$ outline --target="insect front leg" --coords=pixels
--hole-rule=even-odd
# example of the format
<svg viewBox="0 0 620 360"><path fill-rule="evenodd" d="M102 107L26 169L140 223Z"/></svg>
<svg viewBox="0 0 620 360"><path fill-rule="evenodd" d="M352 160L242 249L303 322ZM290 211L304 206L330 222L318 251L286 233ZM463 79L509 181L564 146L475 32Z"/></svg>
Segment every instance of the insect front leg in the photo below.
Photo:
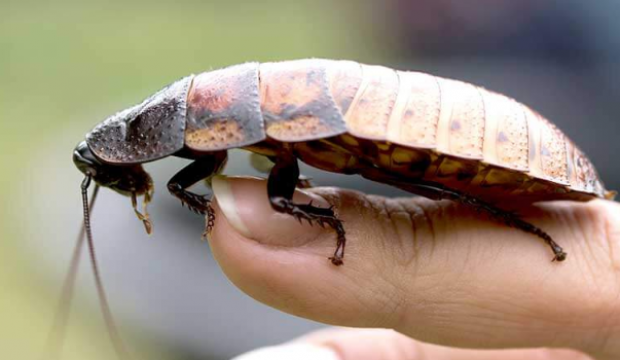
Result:
<svg viewBox="0 0 620 360"><path fill-rule="evenodd" d="M344 228L341 221L336 217L332 208L322 208L311 205L313 203L305 204L300 204L294 203L292 199L296 185L299 179L299 170L297 159L292 152L287 151L283 151L277 158L268 178L268 182L267 187L269 200L273 209L279 212L288 214L293 216L300 222L305 219L311 224L315 222L322 226L328 225L336 231L337 235L337 245L333 256L329 258L334 265L342 265L346 241Z"/></svg>
<svg viewBox="0 0 620 360"><path fill-rule="evenodd" d="M170 193L179 199L183 205L187 205L190 210L207 216L207 222L203 238L204 240L213 228L215 218L211 207L210 200L206 195L201 195L188 191L187 189L201 180L205 180L209 188L210 186L210 181L213 176L219 174L223 169L227 159L227 151L222 151L203 156L188 165L172 177L167 186Z"/></svg>

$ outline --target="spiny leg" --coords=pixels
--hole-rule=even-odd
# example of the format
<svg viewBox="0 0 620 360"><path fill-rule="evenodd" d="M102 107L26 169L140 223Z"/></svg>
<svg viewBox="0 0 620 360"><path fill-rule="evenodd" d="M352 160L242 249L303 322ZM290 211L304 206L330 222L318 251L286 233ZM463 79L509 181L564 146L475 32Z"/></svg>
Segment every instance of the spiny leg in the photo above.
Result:
<svg viewBox="0 0 620 360"><path fill-rule="evenodd" d="M186 190L191 186L204 179L209 187L210 179L222 171L227 159L227 155L226 150L209 154L198 159L188 165L172 177L167 186L170 193L179 199L183 205L187 205L190 210L207 216L207 222L203 236L204 240L212 229L214 224L215 218L210 202L207 196L194 193Z"/></svg>
<svg viewBox="0 0 620 360"><path fill-rule="evenodd" d="M545 232L539 228L523 220L517 215L513 213L505 211L471 196L454 190L448 189L438 184L415 183L409 184L401 184L397 185L403 189L431 199L440 200L445 199L465 204L473 208L478 211L484 211L494 219L507 225L537 236L543 239L553 252L554 256L553 261L564 261L568 254Z"/></svg>
<svg viewBox="0 0 620 360"><path fill-rule="evenodd" d="M332 208L322 208L311 205L313 203L305 204L297 204L292 201L295 188L299 178L299 168L297 163L297 159L289 150L284 150L278 157L269 175L267 184L269 200L273 209L277 211L291 215L301 222L303 218L311 224L315 221L322 226L328 225L336 231L337 235L337 246L333 256L329 258L334 265L342 265L346 241L344 228L341 221L335 215Z"/></svg>

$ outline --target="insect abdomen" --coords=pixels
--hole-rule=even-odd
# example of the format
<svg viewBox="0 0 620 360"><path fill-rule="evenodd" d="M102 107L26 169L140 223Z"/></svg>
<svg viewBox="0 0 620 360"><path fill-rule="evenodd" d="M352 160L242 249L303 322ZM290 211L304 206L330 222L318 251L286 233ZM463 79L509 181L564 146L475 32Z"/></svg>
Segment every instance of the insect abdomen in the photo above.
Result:
<svg viewBox="0 0 620 360"><path fill-rule="evenodd" d="M491 175L496 183L503 176L510 184L514 193L531 192L529 187L545 187L545 181L552 183L549 194L556 193L564 186L565 192L574 191L587 193L603 197L605 192L590 162L561 131L540 115L526 106L510 98L464 82L445 79L422 73L397 71L385 67L361 65L361 84L356 91L350 106L344 113L348 133L358 138L390 143L414 149L429 149L437 154L440 162L443 154L448 162L461 159L464 165L470 159L475 166L475 174L466 180L459 180L464 190L471 185L480 185L486 182L487 173L495 169ZM444 182L440 176L441 164L436 164L424 175L429 180ZM334 76L332 71L332 81L344 81ZM519 179L519 174L527 175L526 179ZM469 177L457 172L456 176ZM497 174L504 170L507 174Z"/></svg>
<svg viewBox="0 0 620 360"><path fill-rule="evenodd" d="M415 171L426 180L434 181L469 192L484 192L484 186L499 186L512 194L557 193L575 192L603 197L604 191L590 162L555 126L527 107L507 97L464 82L445 79L422 73L397 71L385 67L364 65L355 62L311 59L273 63L241 65L196 76L188 101L188 123L185 141L190 148L207 151L244 146L270 138L283 142L340 141L351 153L337 155L345 158L362 153L370 161L390 171L402 171L393 166L396 157L409 158L429 157L422 162L428 165L425 172ZM356 172L353 164L349 169L343 164L351 161L341 158L334 171ZM360 142L373 143L379 150L369 152L360 148Z"/></svg>

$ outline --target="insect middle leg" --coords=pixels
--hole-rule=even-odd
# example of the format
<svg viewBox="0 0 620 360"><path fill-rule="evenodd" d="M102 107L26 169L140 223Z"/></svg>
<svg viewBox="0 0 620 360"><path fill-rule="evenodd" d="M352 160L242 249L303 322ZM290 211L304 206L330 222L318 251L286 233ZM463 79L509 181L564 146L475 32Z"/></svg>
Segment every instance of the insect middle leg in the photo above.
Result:
<svg viewBox="0 0 620 360"><path fill-rule="evenodd" d="M311 224L315 221L322 226L326 224L333 228L337 234L337 245L333 256L329 258L334 265L342 265L346 242L345 231L341 221L336 217L332 208L322 208L311 205L313 203L305 204L297 204L292 201L295 188L299 178L299 170L297 159L292 152L285 150L277 157L275 164L271 170L268 179L267 187L269 200L273 209L279 212L289 214L293 216L301 222L303 218Z"/></svg>
<svg viewBox="0 0 620 360"><path fill-rule="evenodd" d="M211 207L210 200L207 195L201 195L188 191L187 189L201 180L205 180L210 188L210 179L215 175L219 174L223 169L227 159L227 155L226 151L221 151L206 155L196 160L185 167L172 177L167 186L170 193L179 199L183 205L187 205L190 210L207 216L207 222L203 238L207 236L213 227L215 218Z"/></svg>
<svg viewBox="0 0 620 360"><path fill-rule="evenodd" d="M537 236L543 239L553 252L554 256L553 261L562 261L566 259L567 253L545 232L539 228L523 220L516 214L503 210L469 195L450 189L446 188L439 184L419 182L419 183L398 184L398 187L416 194L435 200L449 200L461 203L471 207L478 211L483 211L489 215L494 219L507 225Z"/></svg>
<svg viewBox="0 0 620 360"><path fill-rule="evenodd" d="M267 174L273 169L273 167L277 161L277 159L255 153L250 153L250 164L256 171ZM297 181L297 188L306 189L311 188L315 186L310 177L300 174Z"/></svg>

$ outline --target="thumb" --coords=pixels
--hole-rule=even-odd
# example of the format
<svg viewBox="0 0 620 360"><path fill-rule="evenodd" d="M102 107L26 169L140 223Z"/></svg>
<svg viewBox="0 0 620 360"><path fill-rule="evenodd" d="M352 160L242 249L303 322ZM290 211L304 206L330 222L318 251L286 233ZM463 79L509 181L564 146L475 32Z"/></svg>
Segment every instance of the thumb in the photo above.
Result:
<svg viewBox="0 0 620 360"><path fill-rule="evenodd" d="M212 185L216 201L214 205L216 219L210 242L214 256L230 280L255 299L289 313L327 323L363 326L377 326L381 316L389 317L394 309L392 300L398 292L383 276L384 272L390 272L389 258L384 258L385 266L381 265L381 257L386 249L372 240L379 233L371 234L368 229L377 226L380 219L372 219L360 213L375 211L367 208L375 206L359 193L323 188L320 192L296 190L293 200L297 203L308 204L311 200L314 206L323 207L335 206L337 215L343 222L350 246L346 249L343 266L336 267L327 259L333 255L336 245L336 233L329 227L323 228L316 224L310 225L305 220L300 223L291 216L274 211L269 204L265 181L247 178L227 178L219 176L213 180ZM365 311L370 308L384 308L384 315ZM367 277L372 270L378 276Z"/></svg>
<svg viewBox="0 0 620 360"><path fill-rule="evenodd" d="M558 203L529 211L524 219L540 226L559 239L571 256L565 263L551 262L550 250L536 237L494 222L470 209L447 202L436 202L423 199L390 199L334 188L321 188L295 192L294 201L324 207L333 205L346 230L347 244L343 266L333 266L328 260L336 247L336 234L332 229L298 222L291 216L275 212L269 204L265 180L217 177L213 182L216 220L210 243L214 256L230 280L242 290L263 303L295 315L333 325L376 328L389 328L422 341L459 347L486 348L540 347L547 346L577 348L604 358L614 358L620 351L616 346L601 346L601 339L618 339L619 334L608 324L617 323L617 259L609 247L620 240L620 215L617 204L594 200L588 204Z"/></svg>

